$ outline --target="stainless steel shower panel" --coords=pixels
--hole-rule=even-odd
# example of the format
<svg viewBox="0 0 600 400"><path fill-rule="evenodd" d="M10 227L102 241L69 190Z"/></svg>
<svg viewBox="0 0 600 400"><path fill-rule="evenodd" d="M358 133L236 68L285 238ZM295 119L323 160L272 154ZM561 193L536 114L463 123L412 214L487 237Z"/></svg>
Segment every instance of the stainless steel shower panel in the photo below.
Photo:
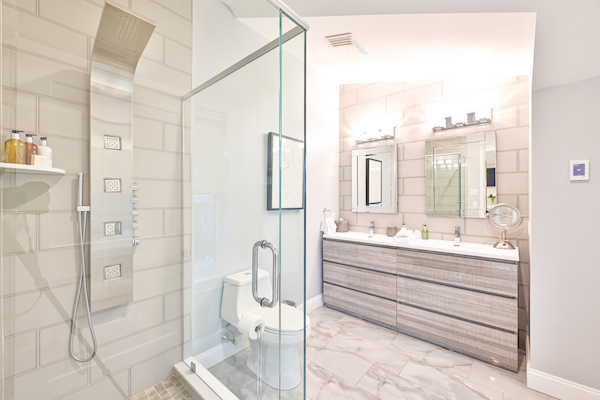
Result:
<svg viewBox="0 0 600 400"><path fill-rule="evenodd" d="M91 235L90 252L90 296L92 312L125 304L133 300L133 251L135 243L133 229L133 133L132 129L133 111L133 79L138 62L155 28L155 24L142 17L106 1L92 53L90 91L90 190L91 216L90 231ZM119 222L118 234L113 234L112 225L105 224Z"/></svg>

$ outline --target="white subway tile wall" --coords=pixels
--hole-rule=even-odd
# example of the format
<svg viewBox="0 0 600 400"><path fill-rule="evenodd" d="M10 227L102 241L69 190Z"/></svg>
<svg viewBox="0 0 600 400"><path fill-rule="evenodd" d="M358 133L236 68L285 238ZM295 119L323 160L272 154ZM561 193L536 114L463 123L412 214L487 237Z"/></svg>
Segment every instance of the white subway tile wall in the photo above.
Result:
<svg viewBox="0 0 600 400"><path fill-rule="evenodd" d="M93 317L99 348L95 360L85 363L76 362L69 358L68 343L74 298L81 265L77 237L77 215L74 211L78 172L88 173L90 56L104 0L3 0L3 54L1 143L8 139L12 128L24 131L47 137L53 152L53 166L67 170L66 176L0 173L2 221L0 256L2 277L3 323L5 395L7 400L36 399L126 399L170 377L174 363L181 360L184 347L190 339L189 310L183 310L183 293L189 282L183 275L189 257L189 225L182 220L190 215L190 209L182 194L183 184L190 177L182 173L183 162L189 163L189 155L183 155L182 110L181 97L191 89L192 45L192 0L116 0L119 4L157 23L157 27L140 61L134 91L134 178L139 184L139 235L144 239L134 253L134 302L97 313ZM88 356L91 343L85 313L82 308L74 347L79 356Z"/></svg>
<svg viewBox="0 0 600 400"><path fill-rule="evenodd" d="M525 76L500 77L422 81L387 82L341 85L340 93L340 216L349 221L350 230L367 231L370 221L375 221L375 232L384 234L388 225L401 226L405 223L409 229L420 229L423 224L428 224L431 239L453 240L454 226L461 226L464 242L486 243L495 239L484 220L431 217L425 215L425 141L437 138L495 130L497 134L497 162L498 202L516 205L525 217L529 216L529 78ZM375 146L371 144L357 145L352 138L352 129L356 121L401 111L395 138L385 144L398 144L398 214L351 213L351 150ZM433 134L429 120L449 112L455 104L476 105L482 102L492 105L492 120L491 124L446 131L440 134ZM529 245L526 217L522 232L513 236L520 249L521 262L519 272L520 291L521 295L519 327L519 347L524 349L529 322Z"/></svg>

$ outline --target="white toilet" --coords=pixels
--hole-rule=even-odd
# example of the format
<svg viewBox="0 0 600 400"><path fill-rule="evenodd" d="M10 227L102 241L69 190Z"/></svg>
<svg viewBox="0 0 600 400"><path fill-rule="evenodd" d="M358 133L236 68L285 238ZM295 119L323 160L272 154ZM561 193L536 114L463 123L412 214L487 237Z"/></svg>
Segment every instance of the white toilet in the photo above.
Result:
<svg viewBox="0 0 600 400"><path fill-rule="evenodd" d="M250 312L261 316L265 323L265 329L262 335L262 379L268 385L274 388L279 388L279 378L281 374L281 390L290 390L299 385L302 379L303 364L300 358L299 349L304 340L304 332L303 328L304 316L303 311L285 304L281 304L281 344L279 333L279 304L273 308L263 308L254 299L252 293L252 274L250 269L224 277L224 284L221 311L221 318L237 327L242 315ZM271 298L271 285L268 272L258 269L258 292L263 297ZM250 340L251 354L247 362L248 368L256 375L258 371L257 355L258 347L258 340ZM306 315L306 337L310 336L310 320ZM279 354L281 348L281 371Z"/></svg>

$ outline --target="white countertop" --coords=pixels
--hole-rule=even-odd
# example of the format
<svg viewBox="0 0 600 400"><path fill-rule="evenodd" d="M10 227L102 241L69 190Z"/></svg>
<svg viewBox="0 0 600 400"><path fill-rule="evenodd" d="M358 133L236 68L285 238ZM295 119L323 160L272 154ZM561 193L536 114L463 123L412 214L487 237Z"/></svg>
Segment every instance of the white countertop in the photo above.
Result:
<svg viewBox="0 0 600 400"><path fill-rule="evenodd" d="M372 238L365 232L350 231L343 233L324 234L323 237L327 239L331 239L368 244L391 246L401 248L430 251L443 253L472 256L502 260L519 262L519 255L518 248L511 250L507 250L497 249L489 245L474 243L461 243L460 246L454 246L454 241L415 239L409 243L397 241L397 239L380 234L375 234Z"/></svg>

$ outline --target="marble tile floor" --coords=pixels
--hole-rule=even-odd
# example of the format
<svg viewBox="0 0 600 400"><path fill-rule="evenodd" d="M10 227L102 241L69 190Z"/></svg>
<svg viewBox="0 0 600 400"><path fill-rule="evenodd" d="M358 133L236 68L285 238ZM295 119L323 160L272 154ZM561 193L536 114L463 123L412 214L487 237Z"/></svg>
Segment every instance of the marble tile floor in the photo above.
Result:
<svg viewBox="0 0 600 400"><path fill-rule="evenodd" d="M411 337L353 317L326 307L321 307L309 313L311 320L311 336L307 343L306 397L311 400L389 400L415 400L428 399L451 400L549 400L553 398L527 388L524 355L521 353L521 367L519 373L513 373Z"/></svg>
<svg viewBox="0 0 600 400"><path fill-rule="evenodd" d="M129 400L182 400L195 399L186 389L177 377L173 376L130 398Z"/></svg>

